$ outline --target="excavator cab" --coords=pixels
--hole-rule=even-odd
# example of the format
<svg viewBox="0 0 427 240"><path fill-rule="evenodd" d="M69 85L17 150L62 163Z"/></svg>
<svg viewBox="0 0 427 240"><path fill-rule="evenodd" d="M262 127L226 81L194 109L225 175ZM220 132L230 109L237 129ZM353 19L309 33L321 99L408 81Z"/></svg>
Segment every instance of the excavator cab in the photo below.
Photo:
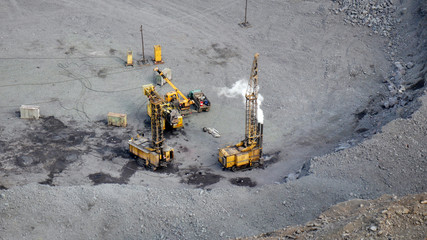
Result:
<svg viewBox="0 0 427 240"><path fill-rule="evenodd" d="M164 97L165 101L168 102L175 102L177 100L179 103L179 99L180 100L178 95L176 91L169 91L171 92L167 92Z"/></svg>

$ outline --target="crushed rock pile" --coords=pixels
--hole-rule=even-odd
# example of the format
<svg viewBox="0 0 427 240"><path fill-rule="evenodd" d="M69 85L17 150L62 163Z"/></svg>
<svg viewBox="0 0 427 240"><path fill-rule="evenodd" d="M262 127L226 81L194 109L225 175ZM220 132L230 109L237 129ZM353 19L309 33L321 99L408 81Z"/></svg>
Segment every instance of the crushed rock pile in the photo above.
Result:
<svg viewBox="0 0 427 240"><path fill-rule="evenodd" d="M345 23L354 25L362 26L366 26L372 29L374 33L389 37L393 28L395 24L400 22L401 20L395 16L398 11L403 14L408 10L405 8L399 9L394 5L393 0L335 0L336 6L331 9L332 13L338 14L342 12L344 13L344 19Z"/></svg>
<svg viewBox="0 0 427 240"><path fill-rule="evenodd" d="M303 226L296 226L288 227L278 231L267 233L255 237L243 239L349 239L424 239L427 232L426 222L427 210L427 193L421 193L399 198L394 195L384 195L377 199L373 200L367 200L355 199L337 204L321 214L316 220L308 222Z"/></svg>

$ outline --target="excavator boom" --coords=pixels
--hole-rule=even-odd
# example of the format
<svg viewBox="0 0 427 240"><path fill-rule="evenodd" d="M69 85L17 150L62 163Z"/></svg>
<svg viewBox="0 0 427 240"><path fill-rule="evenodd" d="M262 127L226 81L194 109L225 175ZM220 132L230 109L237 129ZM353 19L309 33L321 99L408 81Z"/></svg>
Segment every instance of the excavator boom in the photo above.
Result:
<svg viewBox="0 0 427 240"><path fill-rule="evenodd" d="M186 103L187 102L191 101L169 80L157 66L156 68L155 66L154 71L158 72L161 77L178 93L183 99Z"/></svg>

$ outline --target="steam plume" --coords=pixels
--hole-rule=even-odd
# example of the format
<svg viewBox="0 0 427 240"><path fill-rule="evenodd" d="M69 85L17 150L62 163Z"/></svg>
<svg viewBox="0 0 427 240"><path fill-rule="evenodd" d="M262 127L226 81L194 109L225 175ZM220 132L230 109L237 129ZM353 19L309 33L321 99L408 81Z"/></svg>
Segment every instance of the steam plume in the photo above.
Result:
<svg viewBox="0 0 427 240"><path fill-rule="evenodd" d="M245 96L248 85L248 80L242 79L239 80L233 84L231 88L224 87L219 89L218 95L221 96L223 95L230 98L235 98L239 96L242 96L243 101L244 105L246 100ZM261 104L264 99L262 95L258 93L258 98L257 102L258 106L257 113L257 119L259 123L263 123L264 117L264 116L263 112L261 108Z"/></svg>

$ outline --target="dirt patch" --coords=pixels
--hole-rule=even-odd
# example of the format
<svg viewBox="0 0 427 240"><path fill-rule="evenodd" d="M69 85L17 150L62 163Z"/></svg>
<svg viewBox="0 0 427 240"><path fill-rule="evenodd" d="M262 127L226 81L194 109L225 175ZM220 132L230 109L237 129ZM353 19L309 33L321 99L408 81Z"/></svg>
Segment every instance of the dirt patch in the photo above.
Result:
<svg viewBox="0 0 427 240"><path fill-rule="evenodd" d="M221 178L223 178L222 176L214 174L207 170L200 170L194 167L193 166L190 170L186 171L183 173L181 183L185 183L190 185L194 185L198 188L205 188L205 187L216 183L220 181Z"/></svg>
<svg viewBox="0 0 427 240"><path fill-rule="evenodd" d="M74 128L75 127L69 127L60 120L50 116L37 121L28 121L27 125L19 139L12 139L8 149L13 149L13 151L8 151L0 157L4 162L8 164L8 170L4 169L6 172L11 171L17 172L24 174L27 172L38 172L47 171L47 180L38 183L52 185L53 178L59 174L71 164L79 160L81 155L88 152L88 148L83 145L88 136L94 135L94 133ZM0 143L0 150L4 148Z"/></svg>
<svg viewBox="0 0 427 240"><path fill-rule="evenodd" d="M119 178L112 177L112 176L106 173L101 172L97 172L99 173L96 173L88 175L89 179L96 185L108 183L114 183L123 184L123 181Z"/></svg>
<svg viewBox="0 0 427 240"><path fill-rule="evenodd" d="M136 162L136 161L131 160L127 162L126 165L123 166L121 170L121 174L120 178L124 183L128 183L130 176L131 178L134 174L139 168L137 163Z"/></svg>
<svg viewBox="0 0 427 240"><path fill-rule="evenodd" d="M112 137L109 137L106 139L108 143L114 143L112 144L118 143L122 141L121 139L115 136L110 136Z"/></svg>
<svg viewBox="0 0 427 240"><path fill-rule="evenodd" d="M39 184L52 186L56 186L53 184L53 180L54 176L51 174L49 174L47 179L43 181L39 182Z"/></svg>
<svg viewBox="0 0 427 240"><path fill-rule="evenodd" d="M209 63L212 65L226 66L229 60L230 59L236 57L240 57L240 54L238 53L236 48L231 46L221 46L221 45L217 43L213 43L210 47L198 50L198 54L206 57L209 59Z"/></svg>
<svg viewBox="0 0 427 240"><path fill-rule="evenodd" d="M132 155L129 152L129 150L121 147L112 147L107 145L105 146L99 146L99 143L97 148L96 151L103 155L102 158L103 160L107 160L111 161L113 159L117 157L120 157L126 159L132 159Z"/></svg>
<svg viewBox="0 0 427 240"><path fill-rule="evenodd" d="M49 116L45 118L42 118L42 125L44 130L49 131L56 131L61 130L66 128L66 125L61 121L57 119L53 116Z"/></svg>
<svg viewBox="0 0 427 240"><path fill-rule="evenodd" d="M407 89L412 90L417 90L423 88L425 85L425 81L426 80L422 79L418 81L412 85L407 88Z"/></svg>
<svg viewBox="0 0 427 240"><path fill-rule="evenodd" d="M123 184L127 184L129 180L139 168L138 163L137 165L136 161L130 160L123 166L121 170L121 174L119 178L113 177L109 174L101 172L95 173L88 175L89 178L94 184L95 185L113 183Z"/></svg>
<svg viewBox="0 0 427 240"><path fill-rule="evenodd" d="M256 182L251 180L250 178L246 177L243 177L239 178L234 178L230 179L230 183L234 185L241 186L254 187L258 184Z"/></svg>
<svg viewBox="0 0 427 240"><path fill-rule="evenodd" d="M157 173L174 174L178 172L179 171L179 167L178 166L182 164L179 163L174 163L170 164L166 167L162 167L157 169L156 172Z"/></svg>
<svg viewBox="0 0 427 240"><path fill-rule="evenodd" d="M178 153L184 152L188 152L189 150L187 147L183 146L179 146L177 152L178 150Z"/></svg>
<svg viewBox="0 0 427 240"><path fill-rule="evenodd" d="M5 152L6 150L6 143L4 141L0 141L0 152Z"/></svg>
<svg viewBox="0 0 427 240"><path fill-rule="evenodd" d="M360 120L367 114L367 110L365 109L363 109L363 110L357 113L355 113L356 118L359 120Z"/></svg>
<svg viewBox="0 0 427 240"><path fill-rule="evenodd" d="M34 160L32 156L26 155L22 155L24 156L20 156L16 158L15 163L18 166L22 167L26 167L31 165L34 164Z"/></svg>
<svg viewBox="0 0 427 240"><path fill-rule="evenodd" d="M54 157L54 162L49 166L48 167L50 170L50 174L49 172L48 177L45 181L39 182L40 184L44 184L54 186L53 181L54 177L59 174L63 172L68 166L70 164L78 160L81 154L77 151L65 151L55 158ZM35 163L33 164L39 164L37 163L39 162Z"/></svg>
<svg viewBox="0 0 427 240"><path fill-rule="evenodd" d="M212 48L216 54L215 58L221 59L225 59L226 60L230 58L236 57L240 57L240 55L233 49L229 47L222 47L217 43L211 45Z"/></svg>
<svg viewBox="0 0 427 240"><path fill-rule="evenodd" d="M101 69L97 72L97 76L101 78L106 78L107 74L107 69L103 68Z"/></svg>
<svg viewBox="0 0 427 240"><path fill-rule="evenodd" d="M264 167L268 167L268 166L273 164L279 161L280 159L279 160L279 155L281 152L282 151L278 151L270 154L266 153L268 154L263 154L264 162L265 160L264 165Z"/></svg>
<svg viewBox="0 0 427 240"><path fill-rule="evenodd" d="M75 46L71 46L68 51L65 52L66 55L70 55L74 53L76 51L76 47Z"/></svg>

